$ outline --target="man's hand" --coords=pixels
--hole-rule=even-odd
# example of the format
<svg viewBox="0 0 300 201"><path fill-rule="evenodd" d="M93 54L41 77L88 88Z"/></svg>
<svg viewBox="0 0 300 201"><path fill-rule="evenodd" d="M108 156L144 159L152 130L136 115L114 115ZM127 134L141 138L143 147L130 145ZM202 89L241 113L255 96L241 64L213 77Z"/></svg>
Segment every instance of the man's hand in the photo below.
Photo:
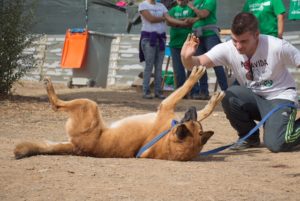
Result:
<svg viewBox="0 0 300 201"><path fill-rule="evenodd" d="M193 34L189 34L187 37L185 42L182 47L181 54L182 57L188 58L194 55L197 49L200 42L198 38Z"/></svg>
<svg viewBox="0 0 300 201"><path fill-rule="evenodd" d="M185 42L182 47L181 52L181 57L183 64L186 67L184 68L191 69L193 66L198 65L199 65L198 63L194 63L193 60L192 56L194 55L197 49L200 42L198 38L194 35L193 34L189 34Z"/></svg>

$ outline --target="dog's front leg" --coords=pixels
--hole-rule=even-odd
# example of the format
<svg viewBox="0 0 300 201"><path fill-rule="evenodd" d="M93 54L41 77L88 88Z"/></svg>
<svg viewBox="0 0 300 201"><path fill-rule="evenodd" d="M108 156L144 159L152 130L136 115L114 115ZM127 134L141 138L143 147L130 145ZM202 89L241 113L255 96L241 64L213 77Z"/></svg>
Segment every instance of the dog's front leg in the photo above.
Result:
<svg viewBox="0 0 300 201"><path fill-rule="evenodd" d="M177 103L191 90L194 85L202 76L205 73L206 69L204 66L195 66L192 70L192 71L189 77L181 87L176 90L165 99L162 101L161 106L162 106L168 109L174 109Z"/></svg>
<svg viewBox="0 0 300 201"><path fill-rule="evenodd" d="M58 155L64 155L68 154L71 155L75 154L75 151L74 146L72 143L68 142L55 143L51 142L22 142L15 147L14 154L16 159L20 159L26 157L37 155L45 154Z"/></svg>
<svg viewBox="0 0 300 201"><path fill-rule="evenodd" d="M201 110L197 112L198 120L199 122L206 118L212 113L214 109L219 103L223 98L225 95L226 94L222 91L220 92L215 92L214 94L209 101L205 107Z"/></svg>

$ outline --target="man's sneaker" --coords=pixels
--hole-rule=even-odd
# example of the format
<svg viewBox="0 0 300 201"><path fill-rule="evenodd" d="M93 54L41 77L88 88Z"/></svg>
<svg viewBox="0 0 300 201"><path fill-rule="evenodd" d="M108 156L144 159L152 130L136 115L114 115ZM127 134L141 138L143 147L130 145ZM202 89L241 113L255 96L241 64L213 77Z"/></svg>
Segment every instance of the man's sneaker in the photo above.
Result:
<svg viewBox="0 0 300 201"><path fill-rule="evenodd" d="M144 94L143 97L145 99L152 99L154 97L150 94Z"/></svg>
<svg viewBox="0 0 300 201"><path fill-rule="evenodd" d="M240 143L235 144L228 149L232 150L241 150L249 148L256 148L260 146L260 140L259 138L257 139L247 139L247 140Z"/></svg>

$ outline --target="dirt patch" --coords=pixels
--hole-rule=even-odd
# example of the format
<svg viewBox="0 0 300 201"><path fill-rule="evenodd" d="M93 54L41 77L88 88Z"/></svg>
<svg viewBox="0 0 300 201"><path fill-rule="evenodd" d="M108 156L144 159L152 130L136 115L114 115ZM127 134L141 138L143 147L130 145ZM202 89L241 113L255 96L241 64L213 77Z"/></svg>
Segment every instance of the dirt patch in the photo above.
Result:
<svg viewBox="0 0 300 201"><path fill-rule="evenodd" d="M14 146L19 142L26 140L42 140L63 141L67 139L63 129L67 118L66 114L53 112L49 106L45 91L41 83L35 82L25 82L23 86L17 86L13 97L9 100L0 100L0 200L6 201L17 200L96 200L174 200L178 201L197 200L205 201L210 200L251 200L281 200L288 201L299 200L300 194L300 165L299 152L273 154L264 147L237 152L228 150L208 157L199 157L189 162L180 162L146 159L107 159L87 157L65 156L36 156L16 161L13 157ZM65 100L83 97L92 99L97 102L102 111L102 115L108 123L126 116L156 111L159 100L145 100L141 98L141 94L130 88L110 88L106 89L92 88L83 88L69 89L60 84L54 84L59 96ZM215 134L208 143L203 151L231 143L236 140L236 135L226 119L221 107L219 105L215 112L208 118L202 122L205 130L214 130ZM180 114L190 106L196 106L199 110L205 105L205 101L182 100L177 109Z"/></svg>

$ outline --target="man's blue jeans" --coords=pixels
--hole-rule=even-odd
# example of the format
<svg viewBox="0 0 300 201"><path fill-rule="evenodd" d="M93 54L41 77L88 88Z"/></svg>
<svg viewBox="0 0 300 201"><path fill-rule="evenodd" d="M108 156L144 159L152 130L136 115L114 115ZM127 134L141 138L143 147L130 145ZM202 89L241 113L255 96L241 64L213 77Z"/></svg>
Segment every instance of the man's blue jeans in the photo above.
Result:
<svg viewBox="0 0 300 201"><path fill-rule="evenodd" d="M150 85L149 85L152 72L154 66L154 91L155 95L160 95L162 92L161 86L162 80L162 66L165 54L165 50L160 50L159 43L158 41L155 46L151 46L150 43L150 39L148 38L143 38L141 42L141 47L145 57L145 67L143 77L143 91L144 95L151 94Z"/></svg>
<svg viewBox="0 0 300 201"><path fill-rule="evenodd" d="M211 35L213 36L200 37L200 44L196 52L196 55L200 55L204 54L216 45L220 43L221 43L220 38L216 35ZM199 85L197 84L192 88L191 94L195 94L199 93L207 95L209 95L208 84L208 78L207 73L206 71L202 77L201 77L199 81ZM215 66L214 69L218 83L221 89L221 90L225 91L228 87L226 74L223 66Z"/></svg>
<svg viewBox="0 0 300 201"><path fill-rule="evenodd" d="M181 87L184 83L186 79L186 72L181 60L181 54L180 56L181 50L181 48L170 48L172 57L172 61L173 67L174 72L176 81L175 83L177 88Z"/></svg>

